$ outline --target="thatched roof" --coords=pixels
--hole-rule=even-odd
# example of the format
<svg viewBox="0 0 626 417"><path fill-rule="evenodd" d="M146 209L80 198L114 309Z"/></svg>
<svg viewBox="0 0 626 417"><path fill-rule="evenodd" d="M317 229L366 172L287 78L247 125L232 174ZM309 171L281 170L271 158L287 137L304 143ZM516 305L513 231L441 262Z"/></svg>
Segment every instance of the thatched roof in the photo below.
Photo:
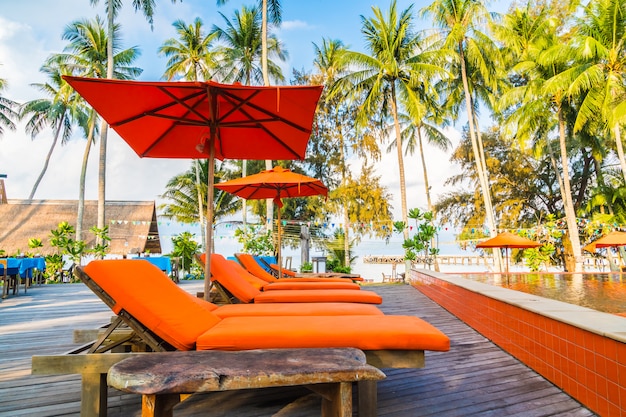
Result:
<svg viewBox="0 0 626 417"><path fill-rule="evenodd" d="M52 230L56 230L60 222L67 222L76 227L78 201L66 200L9 200L6 204L0 204L0 248L10 255L15 254L18 250L22 252L34 252L28 246L28 239L33 238L41 239L44 246L35 250L42 255L58 252L48 244ZM105 220L109 228L110 246L109 253L121 255L140 252L161 253L161 249L154 201L106 201ZM83 222L83 237L89 249L95 245L95 236L88 230L97 224L97 201L86 201Z"/></svg>

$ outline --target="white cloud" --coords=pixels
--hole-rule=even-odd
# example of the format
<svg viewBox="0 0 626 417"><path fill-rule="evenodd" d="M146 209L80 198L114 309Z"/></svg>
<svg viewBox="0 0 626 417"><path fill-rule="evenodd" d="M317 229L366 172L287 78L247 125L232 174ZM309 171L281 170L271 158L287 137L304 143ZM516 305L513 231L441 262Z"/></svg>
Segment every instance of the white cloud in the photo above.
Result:
<svg viewBox="0 0 626 417"><path fill-rule="evenodd" d="M287 21L282 21L280 29L285 31L296 30L311 30L315 29L315 26L311 25L308 23L304 21L300 20L291 20Z"/></svg>

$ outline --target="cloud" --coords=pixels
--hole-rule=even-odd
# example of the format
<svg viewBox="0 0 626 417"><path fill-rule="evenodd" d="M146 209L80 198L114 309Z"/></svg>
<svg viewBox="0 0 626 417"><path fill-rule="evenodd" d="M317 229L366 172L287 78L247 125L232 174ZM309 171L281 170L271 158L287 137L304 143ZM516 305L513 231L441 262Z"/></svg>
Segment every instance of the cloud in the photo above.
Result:
<svg viewBox="0 0 626 417"><path fill-rule="evenodd" d="M290 20L288 21L283 21L281 24L280 29L285 31L298 30L313 30L317 27L301 20Z"/></svg>

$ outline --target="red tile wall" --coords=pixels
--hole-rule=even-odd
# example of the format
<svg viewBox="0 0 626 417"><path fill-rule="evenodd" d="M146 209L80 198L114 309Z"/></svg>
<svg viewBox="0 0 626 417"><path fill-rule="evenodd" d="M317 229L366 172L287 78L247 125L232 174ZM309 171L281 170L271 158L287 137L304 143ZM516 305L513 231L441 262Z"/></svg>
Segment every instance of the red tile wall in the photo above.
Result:
<svg viewBox="0 0 626 417"><path fill-rule="evenodd" d="M410 271L413 286L489 339L562 389L590 409L602 416L615 416L626 417L626 344L549 318L468 290L416 271Z"/></svg>

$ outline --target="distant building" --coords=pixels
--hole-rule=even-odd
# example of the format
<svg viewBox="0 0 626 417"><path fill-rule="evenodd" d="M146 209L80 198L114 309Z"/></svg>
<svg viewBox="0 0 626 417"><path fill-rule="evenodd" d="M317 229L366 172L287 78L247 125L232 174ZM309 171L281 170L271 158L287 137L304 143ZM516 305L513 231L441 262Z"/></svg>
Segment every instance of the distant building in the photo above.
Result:
<svg viewBox="0 0 626 417"><path fill-rule="evenodd" d="M76 228L78 201L68 200L9 200L4 203L0 202L0 249L11 255L20 252L35 252L45 255L58 252L50 244L51 231L57 229L59 223L67 222ZM109 228L108 234L111 239L109 253L120 255L132 253L162 253L154 201L106 201L105 221ZM95 245L95 236L88 230L97 225L97 201L85 201L85 207L83 223L83 238L88 249ZM28 241L32 238L42 239L43 247L35 250L28 248Z"/></svg>

